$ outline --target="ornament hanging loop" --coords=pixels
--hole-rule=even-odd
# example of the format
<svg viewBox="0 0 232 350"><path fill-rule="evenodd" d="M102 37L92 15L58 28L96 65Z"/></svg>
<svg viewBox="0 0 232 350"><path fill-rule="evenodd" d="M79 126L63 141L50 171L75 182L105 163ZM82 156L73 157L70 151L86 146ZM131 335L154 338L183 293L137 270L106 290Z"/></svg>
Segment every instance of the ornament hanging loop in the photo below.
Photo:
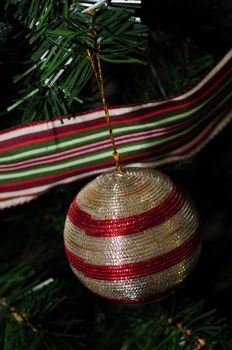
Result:
<svg viewBox="0 0 232 350"><path fill-rule="evenodd" d="M96 80L98 84L99 89L104 110L105 118L106 120L110 138L113 150L113 154L112 154L115 161L116 167L116 172L119 174L123 174L124 172L123 168L121 167L120 160L120 155L116 148L114 136L113 131L111 126L109 110L107 104L105 96L104 84L102 71L101 62L100 58L97 52L93 53L88 49L87 50L87 56L90 61L93 70L95 75Z"/></svg>
<svg viewBox="0 0 232 350"><path fill-rule="evenodd" d="M116 170L118 174L123 174L124 172L124 171L120 164L120 156L119 152L115 151L114 150L113 155L116 165Z"/></svg>

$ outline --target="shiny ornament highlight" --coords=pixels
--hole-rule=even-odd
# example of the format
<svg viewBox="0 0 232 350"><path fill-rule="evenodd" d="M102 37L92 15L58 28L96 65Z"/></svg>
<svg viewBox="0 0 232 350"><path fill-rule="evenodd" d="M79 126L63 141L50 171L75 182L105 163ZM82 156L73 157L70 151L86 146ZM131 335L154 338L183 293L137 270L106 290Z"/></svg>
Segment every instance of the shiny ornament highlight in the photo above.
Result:
<svg viewBox="0 0 232 350"><path fill-rule="evenodd" d="M73 271L83 284L95 293L110 300L122 303L133 303L158 299L168 295L181 285L196 264L200 252L201 242L201 233L198 214L185 192L176 185L167 175L151 169L127 168L121 175L114 171L102 174L86 185L78 194L70 206L66 220L64 234L65 249L68 260Z"/></svg>

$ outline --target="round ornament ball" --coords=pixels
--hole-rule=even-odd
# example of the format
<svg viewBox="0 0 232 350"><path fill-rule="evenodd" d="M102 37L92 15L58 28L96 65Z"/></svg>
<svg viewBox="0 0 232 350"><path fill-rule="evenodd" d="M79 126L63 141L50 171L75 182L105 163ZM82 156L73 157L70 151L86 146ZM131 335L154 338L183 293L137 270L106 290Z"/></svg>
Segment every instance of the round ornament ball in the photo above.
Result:
<svg viewBox="0 0 232 350"><path fill-rule="evenodd" d="M102 174L86 185L78 194L70 206L66 220L64 232L65 251L72 270L82 283L92 291L101 296L120 303L134 303L159 299L169 294L181 285L196 263L200 252L201 242L201 233L197 211L184 191L179 187L166 175L155 170L135 168L126 168L122 174L113 171Z"/></svg>

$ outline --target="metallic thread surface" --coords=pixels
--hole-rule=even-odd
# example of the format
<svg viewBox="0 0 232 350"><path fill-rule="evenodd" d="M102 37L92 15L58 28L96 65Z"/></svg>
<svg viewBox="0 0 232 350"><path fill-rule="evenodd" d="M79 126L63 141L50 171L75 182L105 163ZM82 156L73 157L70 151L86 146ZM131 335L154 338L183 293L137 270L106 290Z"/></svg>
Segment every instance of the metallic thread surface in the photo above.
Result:
<svg viewBox="0 0 232 350"><path fill-rule="evenodd" d="M78 194L71 205L66 220L64 233L65 251L72 269L78 278L90 289L97 294L117 302L128 303L138 302L160 298L171 292L181 284L195 266L200 252L201 243L201 233L198 214L185 192L178 187L169 177L160 172L148 169L128 168L122 175L112 171L101 175L86 185Z"/></svg>

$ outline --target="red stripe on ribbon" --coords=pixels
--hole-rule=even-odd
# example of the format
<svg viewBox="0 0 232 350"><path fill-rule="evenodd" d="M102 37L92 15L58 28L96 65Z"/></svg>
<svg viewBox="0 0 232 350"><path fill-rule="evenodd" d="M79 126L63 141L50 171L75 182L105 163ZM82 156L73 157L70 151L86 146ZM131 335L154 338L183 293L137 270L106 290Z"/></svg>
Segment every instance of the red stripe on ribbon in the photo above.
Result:
<svg viewBox="0 0 232 350"><path fill-rule="evenodd" d="M157 273L162 271L183 261L192 254L197 247L199 243L201 236L201 230L200 225L195 232L185 241L178 247L157 257L147 260L139 262L125 264L119 265L97 265L85 263L83 259L74 254L70 249L65 246L65 251L69 262L75 269L83 274L87 277L100 280L117 281L122 280L133 279L143 277Z"/></svg>
<svg viewBox="0 0 232 350"><path fill-rule="evenodd" d="M162 224L176 214L183 206L186 200L186 197L182 190L173 185L172 191L162 203L146 212L125 218L105 220L93 218L91 215L81 210L78 206L75 199L72 203L68 212L68 216L72 223L74 225L79 229L85 232L87 235L99 237L106 237L121 236L131 234L139 233L155 226Z"/></svg>
<svg viewBox="0 0 232 350"><path fill-rule="evenodd" d="M86 144L73 146L61 151L57 149L48 154L31 158L21 161L14 161L4 164L0 164L1 171L9 171L26 168L32 165L35 167L44 164L53 164L56 160L71 159L80 155L87 155L99 150L107 150L111 146L109 138L104 140L92 141ZM205 116L205 114L210 112L218 101L219 103L224 96L221 92L200 111L187 120L176 122L172 125L168 125L157 128L151 130L131 132L127 134L119 135L116 138L118 146L126 144L126 145L141 140L149 140L161 136L165 136L174 134L179 131L185 130L186 127L192 125ZM76 125L68 125L67 127L72 129L73 133L81 131L79 129L75 130ZM223 106L223 110L227 110L231 105L230 100L227 107L227 103ZM52 130L48 130L48 132L53 132L56 138L62 136L55 133L56 129ZM185 140L181 138L178 143L183 145ZM32 134L28 135L24 137L32 138ZM45 134L45 132L41 130L40 135ZM225 91L230 93L230 88ZM14 142L11 139L6 142ZM200 128L202 129L203 120ZM62 126L62 130L66 127ZM35 134L33 134L33 138L34 139Z"/></svg>
<svg viewBox="0 0 232 350"><path fill-rule="evenodd" d="M232 67L221 76L219 76L218 80L211 82L211 86L208 82L209 87L206 90L206 86L200 89L200 95L198 90L193 96L185 98L183 100L171 101L167 101L162 105L141 109L143 110L134 111L115 116L111 116L111 124L115 125L123 123L130 123L145 119L153 116L188 107L196 103L202 99L214 89L222 81L230 74ZM102 122L102 118L97 118L99 119L86 121L77 125L74 124L70 125L64 125L58 129L53 128L49 130L34 133L31 135L24 135L20 137L16 137L2 142L0 142L1 147L1 151L8 151L15 148L23 147L37 143L45 142L59 137L63 137L74 134L92 130L106 127L106 123ZM19 140L23 140L20 143ZM100 122L98 125L98 121Z"/></svg>

